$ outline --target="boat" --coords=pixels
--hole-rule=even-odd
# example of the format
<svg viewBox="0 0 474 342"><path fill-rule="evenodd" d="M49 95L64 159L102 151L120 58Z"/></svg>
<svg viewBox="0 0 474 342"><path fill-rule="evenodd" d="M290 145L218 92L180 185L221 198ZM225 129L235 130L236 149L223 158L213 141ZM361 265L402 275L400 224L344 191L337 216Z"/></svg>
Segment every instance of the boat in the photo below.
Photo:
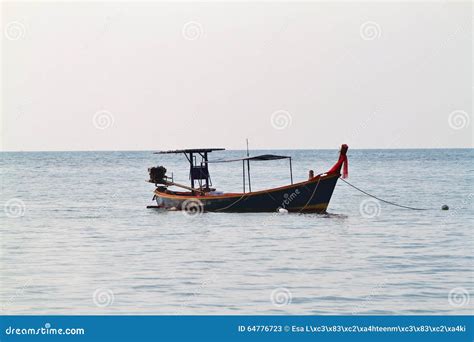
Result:
<svg viewBox="0 0 474 342"><path fill-rule="evenodd" d="M311 213L325 213L327 209L338 179L347 177L348 171L348 164L347 153L348 147L345 143L341 147L338 160L329 171L315 175L310 169L308 179L297 183L293 182L292 160L290 156L267 154L247 157L227 160L208 160L208 154L215 151L222 151L224 148L210 148L188 149L154 152L158 154L184 154L189 164L190 170L189 174L190 186L176 183L173 176L167 176L165 167L161 166L149 168L150 182L155 184L153 200L158 204L150 207L172 210L181 210L192 213L211 212L233 212L237 213L256 212L288 212ZM288 158L290 171L290 184L283 186L264 190L252 191L251 186L250 166L252 162L273 161ZM228 193L217 191L213 188L209 171L209 165L215 163L230 163L233 162L242 162L242 179L243 191L236 193ZM186 191L170 190L173 186L181 188Z"/></svg>

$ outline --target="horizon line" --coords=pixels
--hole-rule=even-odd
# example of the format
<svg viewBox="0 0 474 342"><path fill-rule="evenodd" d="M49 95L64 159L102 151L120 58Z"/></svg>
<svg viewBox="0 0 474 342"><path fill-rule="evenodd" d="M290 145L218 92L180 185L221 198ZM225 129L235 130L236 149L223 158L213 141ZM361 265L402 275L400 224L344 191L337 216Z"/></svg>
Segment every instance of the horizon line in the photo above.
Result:
<svg viewBox="0 0 474 342"><path fill-rule="evenodd" d="M0 153L44 153L67 152L157 152L162 150L140 149L132 150L0 150ZM356 151L365 150L432 150L463 150L474 149L474 146L470 147L414 147L392 148L348 148L351 150L358 150ZM319 151L326 151L337 150L340 148L273 148L258 148L254 149L250 149L250 151L277 151L281 150L304 151L316 150ZM223 149L226 151L246 151L246 149Z"/></svg>

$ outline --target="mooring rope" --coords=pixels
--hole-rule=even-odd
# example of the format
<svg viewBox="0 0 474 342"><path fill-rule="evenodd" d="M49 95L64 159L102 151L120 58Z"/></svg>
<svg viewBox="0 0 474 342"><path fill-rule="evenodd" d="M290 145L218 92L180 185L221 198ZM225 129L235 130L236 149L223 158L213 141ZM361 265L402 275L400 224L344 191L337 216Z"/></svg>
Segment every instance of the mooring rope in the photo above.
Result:
<svg viewBox="0 0 474 342"><path fill-rule="evenodd" d="M407 206L402 205L389 201L382 199L363 190L353 185L341 177L340 178L341 180L346 183L350 186L366 195L376 199L382 202L395 206L407 209L416 210L429 210L431 209L422 208L418 208Z"/></svg>

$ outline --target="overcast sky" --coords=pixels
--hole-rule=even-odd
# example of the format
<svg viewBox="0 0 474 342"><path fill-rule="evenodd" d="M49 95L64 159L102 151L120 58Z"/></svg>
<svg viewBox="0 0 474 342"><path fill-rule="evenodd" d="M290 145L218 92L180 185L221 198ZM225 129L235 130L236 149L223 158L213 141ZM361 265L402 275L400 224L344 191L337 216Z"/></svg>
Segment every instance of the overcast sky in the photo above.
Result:
<svg viewBox="0 0 474 342"><path fill-rule="evenodd" d="M398 2L386 3L327 2L283 3L279 2L241 3L170 3L129 1L120 3L11 2L2 4L2 108L2 150L153 150L190 147L223 147L231 149L245 149L245 137L250 139L251 148L281 149L288 148L336 148L342 143L362 148L473 147L472 98L473 93L472 76L472 4L468 1L461 3L438 2L419 4Z"/></svg>

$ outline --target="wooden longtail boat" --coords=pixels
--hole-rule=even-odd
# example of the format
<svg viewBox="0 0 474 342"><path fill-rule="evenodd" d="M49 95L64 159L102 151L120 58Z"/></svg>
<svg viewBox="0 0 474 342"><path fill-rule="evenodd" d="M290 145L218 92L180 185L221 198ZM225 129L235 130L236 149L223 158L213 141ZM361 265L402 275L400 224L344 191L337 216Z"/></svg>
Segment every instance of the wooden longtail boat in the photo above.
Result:
<svg viewBox="0 0 474 342"><path fill-rule="evenodd" d="M191 187L176 183L173 178L166 176L166 170L163 166L149 168L150 178L149 182L154 183L156 187L153 198L156 202L158 207L173 210L184 210L192 212L272 212L284 210L291 212L298 212L325 213L342 169L343 177L347 177L347 145L342 145L338 162L326 173L319 174L299 183L293 183L291 160L290 156L269 155L269 154L230 160L224 160L208 161L208 153L222 149L213 148L201 149L190 149L156 152L160 154L179 153L184 154L190 164L190 171ZM268 161L289 158L291 184L285 186L259 191L252 191L250 181L250 161ZM221 193L212 188L209 172L208 165L212 163L223 162L242 162L243 193ZM185 189L188 191L173 191L168 189L169 186L177 186Z"/></svg>

